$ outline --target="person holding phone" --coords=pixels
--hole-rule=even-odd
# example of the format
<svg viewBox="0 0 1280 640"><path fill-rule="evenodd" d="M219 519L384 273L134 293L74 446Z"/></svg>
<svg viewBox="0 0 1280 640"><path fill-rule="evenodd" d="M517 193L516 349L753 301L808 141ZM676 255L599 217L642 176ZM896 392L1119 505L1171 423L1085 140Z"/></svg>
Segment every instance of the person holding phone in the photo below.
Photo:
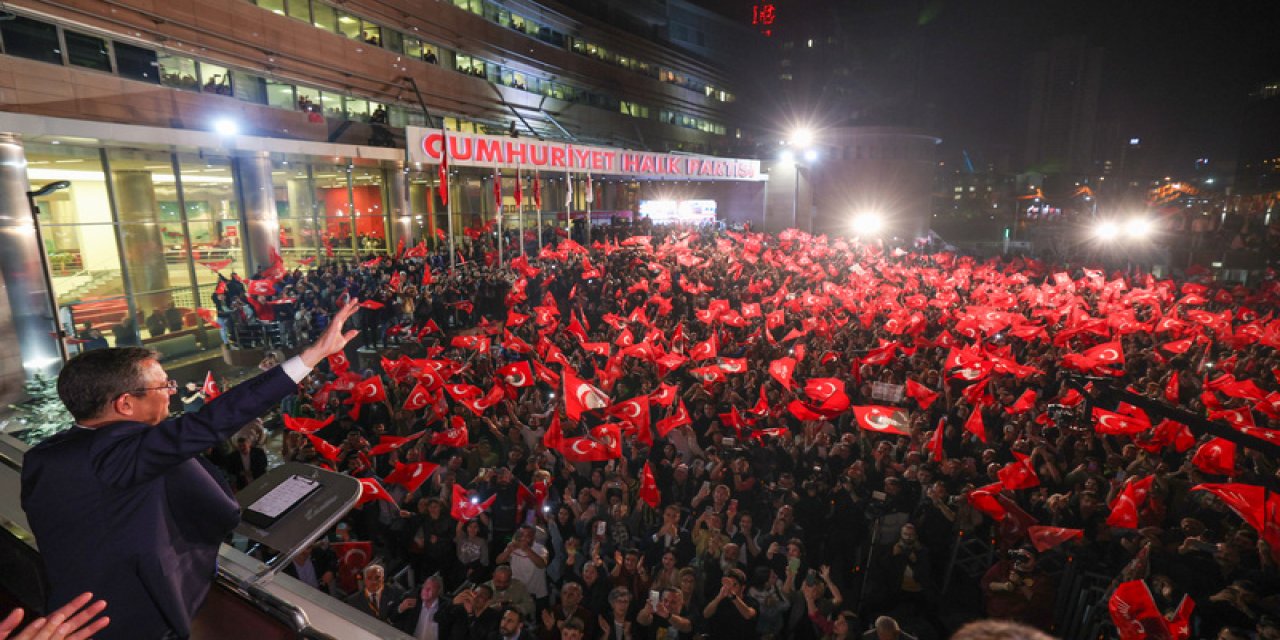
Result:
<svg viewBox="0 0 1280 640"><path fill-rule="evenodd" d="M721 580L720 588L715 597L703 608L703 617L707 620L708 638L714 640L722 638L737 640L754 636L755 625L754 620L758 612L757 604L745 594L746 576L742 570L734 568L725 572Z"/></svg>
<svg viewBox="0 0 1280 640"><path fill-rule="evenodd" d="M641 632L638 637L646 639L663 637L667 640L676 640L687 637L692 637L693 621L684 614L684 598L682 592L675 588L667 588L650 592L650 598L636 616L636 622Z"/></svg>

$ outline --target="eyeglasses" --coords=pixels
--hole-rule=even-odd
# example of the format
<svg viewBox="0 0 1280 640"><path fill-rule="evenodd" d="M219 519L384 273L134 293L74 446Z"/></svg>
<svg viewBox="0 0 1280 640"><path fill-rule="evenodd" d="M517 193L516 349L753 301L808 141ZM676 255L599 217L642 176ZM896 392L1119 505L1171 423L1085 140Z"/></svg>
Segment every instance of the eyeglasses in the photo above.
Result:
<svg viewBox="0 0 1280 640"><path fill-rule="evenodd" d="M130 395L141 396L150 391L159 390L176 391L178 384L176 380L169 378L163 386L139 388L128 392Z"/></svg>

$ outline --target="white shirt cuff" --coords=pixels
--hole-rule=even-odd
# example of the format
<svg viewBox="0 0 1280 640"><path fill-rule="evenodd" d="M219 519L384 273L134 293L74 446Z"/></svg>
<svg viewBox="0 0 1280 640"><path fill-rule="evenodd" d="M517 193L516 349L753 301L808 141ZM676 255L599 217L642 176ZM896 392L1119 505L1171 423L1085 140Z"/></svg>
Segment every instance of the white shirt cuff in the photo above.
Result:
<svg viewBox="0 0 1280 640"><path fill-rule="evenodd" d="M312 367L309 367L304 364L300 357L295 356L287 360L281 365L284 371L295 383L299 383L312 371Z"/></svg>

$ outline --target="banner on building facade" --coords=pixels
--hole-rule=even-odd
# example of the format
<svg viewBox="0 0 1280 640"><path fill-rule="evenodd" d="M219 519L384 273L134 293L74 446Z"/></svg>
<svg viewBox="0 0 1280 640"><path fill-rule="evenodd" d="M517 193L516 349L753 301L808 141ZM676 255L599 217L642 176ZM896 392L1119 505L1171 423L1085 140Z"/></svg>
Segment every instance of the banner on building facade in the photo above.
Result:
<svg viewBox="0 0 1280 640"><path fill-rule="evenodd" d="M759 181L768 179L761 173L759 160L726 158L699 155L659 153L500 136L461 133L450 131L447 138L449 148L448 163L451 167L515 168L588 172L598 175L615 175L662 179ZM417 127L406 127L410 161L428 164L441 164L446 136L440 130Z"/></svg>

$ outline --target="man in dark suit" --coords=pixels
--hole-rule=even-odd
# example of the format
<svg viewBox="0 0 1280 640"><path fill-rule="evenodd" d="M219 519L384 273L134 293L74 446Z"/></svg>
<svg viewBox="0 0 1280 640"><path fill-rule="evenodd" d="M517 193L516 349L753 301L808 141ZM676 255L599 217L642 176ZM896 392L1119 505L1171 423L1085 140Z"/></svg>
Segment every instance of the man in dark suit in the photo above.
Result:
<svg viewBox="0 0 1280 640"><path fill-rule="evenodd" d="M397 609L404 599L402 594L397 588L385 586L385 570L380 564L369 564L363 571L363 584L360 590L348 597L345 602L349 605L384 622L389 622L393 615L400 613Z"/></svg>
<svg viewBox="0 0 1280 640"><path fill-rule="evenodd" d="M417 598L409 597L402 601L398 608L398 612L394 619L396 627L418 639L433 638L442 639L451 637L452 609L447 602L440 598L443 591L443 583L439 574L430 576L424 581Z"/></svg>
<svg viewBox="0 0 1280 640"><path fill-rule="evenodd" d="M73 427L42 442L25 454L21 501L37 539L51 585L49 609L55 609L87 590L107 601L112 625L96 637L103 639L187 638L191 622L211 588L220 541L239 523L239 506L217 470L198 454L224 440L296 390L296 386L318 362L343 349L356 332L341 329L357 308L354 300L335 315L330 329L297 357L230 390L198 412L167 420L169 401L176 388L151 350L136 348L96 350L80 354L65 365L58 379L58 394L76 422Z"/></svg>
<svg viewBox="0 0 1280 640"><path fill-rule="evenodd" d="M252 444L248 437L236 437L235 450L224 459L224 466L237 491L244 489L255 479L265 474L267 470L267 458L265 450Z"/></svg>

